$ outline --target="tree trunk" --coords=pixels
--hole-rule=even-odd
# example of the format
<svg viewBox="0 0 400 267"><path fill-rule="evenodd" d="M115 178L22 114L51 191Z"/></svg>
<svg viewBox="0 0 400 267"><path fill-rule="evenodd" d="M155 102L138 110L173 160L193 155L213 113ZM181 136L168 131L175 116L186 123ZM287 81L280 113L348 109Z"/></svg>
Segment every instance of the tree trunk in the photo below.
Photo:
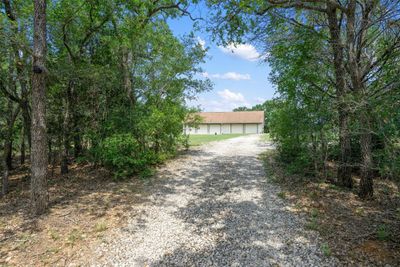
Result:
<svg viewBox="0 0 400 267"><path fill-rule="evenodd" d="M15 111L14 112L13 106L13 102L9 99L8 108L7 129L5 134L4 147L3 158L2 158L4 173L3 172L2 187L2 195L4 195L8 193L8 181L9 173L12 168L12 147L13 133L13 129L15 121L16 120L20 110L20 109L19 105Z"/></svg>
<svg viewBox="0 0 400 267"><path fill-rule="evenodd" d="M68 169L68 159L69 141L69 136L67 128L69 126L65 126L69 123L67 123L68 117L67 119L68 113L65 113L64 116L63 128L62 133L61 155L61 157L60 170L61 174L67 174L69 170Z"/></svg>
<svg viewBox="0 0 400 267"><path fill-rule="evenodd" d="M349 114L343 106L339 108L339 133L340 155L340 160L337 177L339 185L349 188L353 188L353 181L351 175L352 171L351 166L351 146L349 126Z"/></svg>
<svg viewBox="0 0 400 267"><path fill-rule="evenodd" d="M132 77L131 70L133 59L132 51L127 47L123 46L125 47L122 47L122 64L123 77L124 81L123 82L125 91L128 99L132 105L134 104L136 100L133 92L132 83Z"/></svg>
<svg viewBox="0 0 400 267"><path fill-rule="evenodd" d="M7 166L6 159L5 150L4 153L2 162L3 164L3 169L2 186L1 195L3 196L7 194L8 192L9 173L9 170Z"/></svg>
<svg viewBox="0 0 400 267"><path fill-rule="evenodd" d="M48 136L48 161L49 163L52 162L53 152L52 141L50 136Z"/></svg>
<svg viewBox="0 0 400 267"><path fill-rule="evenodd" d="M3 168L2 187L2 195L4 195L8 193L8 180L10 168L11 163L9 158L10 152L11 147L12 147L11 143L12 135L10 135L10 130L8 129L7 130L4 142L4 149L2 161L3 163ZM8 124L8 128L10 127L11 118L10 117ZM12 115L9 112L10 116Z"/></svg>
<svg viewBox="0 0 400 267"><path fill-rule="evenodd" d="M8 170L12 170L13 169L12 162L12 150L13 146L12 135L12 129L7 129L7 131L8 131L5 145L6 157L6 162Z"/></svg>
<svg viewBox="0 0 400 267"><path fill-rule="evenodd" d="M20 155L20 163L22 166L25 162L26 154L25 156L26 149L25 145L26 129L23 125L22 127L21 134L21 138Z"/></svg>
<svg viewBox="0 0 400 267"><path fill-rule="evenodd" d="M73 133L74 151L74 157L77 158L82 154L82 149L81 136L78 116L76 113L76 111L74 111L73 120Z"/></svg>
<svg viewBox="0 0 400 267"><path fill-rule="evenodd" d="M61 174L67 174L69 170L68 169L68 162L69 150L70 140L69 142L70 134L70 129L69 131L70 123L70 116L71 93L72 81L70 81L67 88L65 102L64 118L63 122L62 137L61 159L61 164L60 168Z"/></svg>
<svg viewBox="0 0 400 267"><path fill-rule="evenodd" d="M324 129L321 129L320 132L321 151L321 156L322 172L322 176L324 180L329 180L327 179L331 177L328 177L327 172L327 168L326 163L328 159L328 153L327 144L324 132Z"/></svg>
<svg viewBox="0 0 400 267"><path fill-rule="evenodd" d="M356 28L356 0L350 0L346 11L347 21L346 26L347 42L346 44L350 78L353 89L359 99L359 106L356 107L357 114L359 114L361 127L359 136L361 151L361 176L359 196L363 198L373 197L372 163L371 139L371 124L368 109L368 98L366 92L366 85L362 78L363 68L358 56L361 52L361 47L357 45L357 40L356 35L359 34L360 42L363 43L363 39L365 28L360 31Z"/></svg>
<svg viewBox="0 0 400 267"><path fill-rule="evenodd" d="M3 161L3 168L2 189L2 195L4 195L8 193L8 180L11 162L10 164L9 154L10 156L10 150L12 147L11 143L12 135L10 135L10 132L8 128L7 131L4 142L4 149L2 163Z"/></svg>
<svg viewBox="0 0 400 267"><path fill-rule="evenodd" d="M311 133L310 138L311 138L312 148L313 161L314 169L314 173L315 177L319 177L320 175L320 170L319 165L321 156L320 155L318 149L317 138L315 134L313 133Z"/></svg>
<svg viewBox="0 0 400 267"><path fill-rule="evenodd" d="M361 116L361 123L363 128L360 139L361 153L362 162L361 169L361 175L359 196L364 199L367 198L371 198L373 195L373 184L372 169L373 161L372 163L371 140L372 140L371 135L370 128L371 130L370 119L365 111Z"/></svg>
<svg viewBox="0 0 400 267"><path fill-rule="evenodd" d="M338 20L336 7L328 5L329 9L327 13L329 26L331 47L333 52L334 69L336 85L336 95L338 103L339 123L339 132L340 160L337 175L337 180L340 185L348 188L352 188L353 184L350 165L351 155L351 145L349 127L349 116L346 98L347 91L345 81L345 71L343 61L343 45L341 41L340 29L339 24L342 24Z"/></svg>
<svg viewBox="0 0 400 267"><path fill-rule="evenodd" d="M32 143L31 134L31 124L32 124L31 120L31 116L29 110L30 109L29 107L28 100L24 101L24 99L21 104L22 113L24 126L28 142L28 148L30 151Z"/></svg>
<svg viewBox="0 0 400 267"><path fill-rule="evenodd" d="M4 148L5 152L5 160L7 167L8 171L12 170L12 158L13 138L13 130L14 124L17 114L14 114L14 111L13 102L9 100L8 103L8 109L7 128L5 138Z"/></svg>
<svg viewBox="0 0 400 267"><path fill-rule="evenodd" d="M31 196L32 210L34 214L38 215L46 211L48 204L47 179L47 167L48 163L47 146L46 117L46 78L47 70L45 66L45 60L47 47L46 38L46 0L34 0L34 27L33 50L33 63L32 86L32 129L31 136L32 140L31 157Z"/></svg>

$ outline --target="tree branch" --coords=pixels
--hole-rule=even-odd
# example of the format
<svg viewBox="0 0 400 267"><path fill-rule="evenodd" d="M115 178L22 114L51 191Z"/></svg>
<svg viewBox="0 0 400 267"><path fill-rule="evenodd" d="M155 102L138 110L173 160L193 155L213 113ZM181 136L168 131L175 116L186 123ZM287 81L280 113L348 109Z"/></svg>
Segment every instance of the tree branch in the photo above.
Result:
<svg viewBox="0 0 400 267"><path fill-rule="evenodd" d="M4 93L4 95L10 99L11 100L17 103L21 103L21 99L17 96L8 91L1 80L0 81L0 91Z"/></svg>

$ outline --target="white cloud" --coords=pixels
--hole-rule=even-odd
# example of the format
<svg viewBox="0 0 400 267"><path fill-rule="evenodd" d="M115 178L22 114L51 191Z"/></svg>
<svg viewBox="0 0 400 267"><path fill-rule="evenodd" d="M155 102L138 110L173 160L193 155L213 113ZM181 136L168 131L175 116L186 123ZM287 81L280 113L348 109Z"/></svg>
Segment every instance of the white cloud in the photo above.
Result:
<svg viewBox="0 0 400 267"><path fill-rule="evenodd" d="M241 103L246 102L244 96L240 93L236 93L231 91L227 89L225 89L225 90L217 92L220 97L224 100L230 102L237 102Z"/></svg>
<svg viewBox="0 0 400 267"><path fill-rule="evenodd" d="M195 100L191 100L188 104L193 107L200 107L204 111L218 112L225 111L231 111L236 108L242 106L251 106L249 102L246 99L241 93L232 91L228 89L223 89L225 90L217 91L216 95L206 97L202 96Z"/></svg>
<svg viewBox="0 0 400 267"><path fill-rule="evenodd" d="M250 80L251 78L250 74L242 74L234 72L229 72L222 74L210 74L206 72L205 71L202 75L207 78L221 79L228 80L237 80L235 81L244 80Z"/></svg>
<svg viewBox="0 0 400 267"><path fill-rule="evenodd" d="M246 60L251 61L256 61L260 58L260 54L253 45L249 44L238 44L231 43L226 46L227 47L219 46L219 49L223 52L227 54L233 54L233 55Z"/></svg>
<svg viewBox="0 0 400 267"><path fill-rule="evenodd" d="M197 41L199 45L200 43L200 47L201 46L204 51L206 47L206 43L205 40L198 36L197 37Z"/></svg>

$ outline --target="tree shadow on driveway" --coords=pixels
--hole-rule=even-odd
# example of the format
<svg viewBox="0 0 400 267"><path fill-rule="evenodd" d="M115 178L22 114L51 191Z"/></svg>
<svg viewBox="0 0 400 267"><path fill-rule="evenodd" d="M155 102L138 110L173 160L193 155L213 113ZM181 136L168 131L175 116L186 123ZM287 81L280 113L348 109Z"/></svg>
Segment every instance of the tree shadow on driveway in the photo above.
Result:
<svg viewBox="0 0 400 267"><path fill-rule="evenodd" d="M159 178L154 184L152 197L147 205L150 210L132 218L132 225L126 228L133 235L138 234L145 237L158 239L157 243L145 242L141 251L148 250L150 254L157 250L160 254L153 256L136 254L125 256L137 265L148 264L152 266L274 266L278 265L295 266L331 266L336 264L334 259L323 256L319 248L317 234L303 229L305 221L293 213L283 200L278 197L279 188L267 182L262 164L256 155L238 153L238 155L222 155L217 151L198 151L189 158L184 158L165 169L160 170ZM164 216L172 228L177 224L182 225L178 230L160 227L162 222L157 225L154 221L160 219L156 216ZM128 242L136 242L134 238ZM154 209L160 210L154 214Z"/></svg>

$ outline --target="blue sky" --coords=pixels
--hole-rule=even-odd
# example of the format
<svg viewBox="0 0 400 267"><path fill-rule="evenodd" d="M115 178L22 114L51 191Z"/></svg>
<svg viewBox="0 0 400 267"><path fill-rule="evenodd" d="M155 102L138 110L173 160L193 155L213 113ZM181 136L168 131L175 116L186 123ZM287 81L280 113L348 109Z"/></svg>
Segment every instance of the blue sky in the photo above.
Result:
<svg viewBox="0 0 400 267"><path fill-rule="evenodd" d="M203 76L210 78L214 84L213 90L199 95L197 100L189 103L190 106L199 106L204 111L231 111L234 107L245 106L249 107L263 102L268 99L272 99L274 94L274 88L268 79L270 69L267 63L263 62L257 58L260 54L260 50L250 44L243 44L236 46L221 47L211 41L209 34L204 31L194 31L195 35L202 44L209 49L206 61L202 66L204 71ZM187 17L183 17L178 19L170 20L169 24L175 35L180 36L190 33L193 29L193 22ZM195 12L202 12L204 17L205 8L201 7L202 9Z"/></svg>

